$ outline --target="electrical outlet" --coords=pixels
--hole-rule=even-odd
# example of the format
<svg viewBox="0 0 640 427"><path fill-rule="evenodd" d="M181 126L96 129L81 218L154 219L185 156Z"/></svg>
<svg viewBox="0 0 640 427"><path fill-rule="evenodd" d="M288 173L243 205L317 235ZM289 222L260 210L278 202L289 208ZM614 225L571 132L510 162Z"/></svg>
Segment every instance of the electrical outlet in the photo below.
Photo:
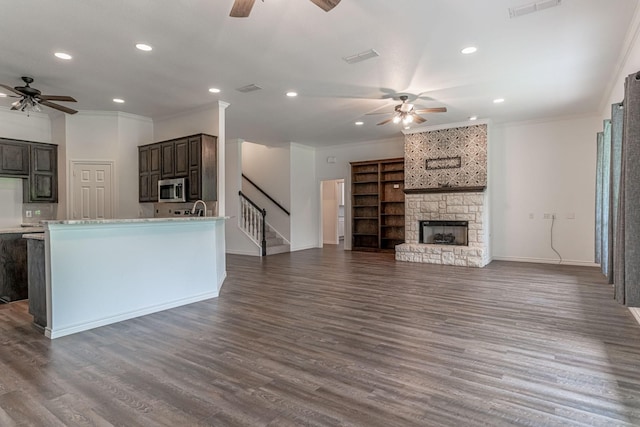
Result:
<svg viewBox="0 0 640 427"><path fill-rule="evenodd" d="M534 213L529 213L529 219L534 219Z"/></svg>
<svg viewBox="0 0 640 427"><path fill-rule="evenodd" d="M556 214L554 213L544 213L543 215L543 219L554 219L556 218Z"/></svg>
<svg viewBox="0 0 640 427"><path fill-rule="evenodd" d="M27 218L31 218L32 216L32 212L31 210L27 210L26 212L26 216Z"/></svg>
<svg viewBox="0 0 640 427"><path fill-rule="evenodd" d="M40 210L36 210L35 213L36 216L40 216L41 215L41 211Z"/></svg>

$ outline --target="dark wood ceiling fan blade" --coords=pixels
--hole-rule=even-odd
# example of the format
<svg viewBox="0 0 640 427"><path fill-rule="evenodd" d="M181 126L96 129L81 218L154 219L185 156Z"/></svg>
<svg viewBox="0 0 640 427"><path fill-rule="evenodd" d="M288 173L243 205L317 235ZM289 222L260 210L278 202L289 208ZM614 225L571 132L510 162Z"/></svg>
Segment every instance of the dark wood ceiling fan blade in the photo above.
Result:
<svg viewBox="0 0 640 427"><path fill-rule="evenodd" d="M311 0L312 2L327 12L331 10L340 3L340 0Z"/></svg>
<svg viewBox="0 0 640 427"><path fill-rule="evenodd" d="M18 95L23 96L23 94L12 87L2 84L0 84L0 87L4 88Z"/></svg>
<svg viewBox="0 0 640 427"><path fill-rule="evenodd" d="M415 110L413 112L421 114L426 113L445 112L447 111L446 107L438 107L434 108L426 108Z"/></svg>
<svg viewBox="0 0 640 427"><path fill-rule="evenodd" d="M44 95L39 95L41 96L38 96L41 100L54 101L76 102L78 102L73 97L67 96Z"/></svg>
<svg viewBox="0 0 640 427"><path fill-rule="evenodd" d="M248 17L255 2L255 0L235 0L230 13L230 17Z"/></svg>
<svg viewBox="0 0 640 427"><path fill-rule="evenodd" d="M46 100L43 100L39 103L41 104L54 109L70 114L74 114L78 112L77 111L67 107L60 105L56 104Z"/></svg>
<svg viewBox="0 0 640 427"><path fill-rule="evenodd" d="M379 123L376 124L378 125L383 125L388 123L392 121L393 120L393 116L392 118L387 119Z"/></svg>

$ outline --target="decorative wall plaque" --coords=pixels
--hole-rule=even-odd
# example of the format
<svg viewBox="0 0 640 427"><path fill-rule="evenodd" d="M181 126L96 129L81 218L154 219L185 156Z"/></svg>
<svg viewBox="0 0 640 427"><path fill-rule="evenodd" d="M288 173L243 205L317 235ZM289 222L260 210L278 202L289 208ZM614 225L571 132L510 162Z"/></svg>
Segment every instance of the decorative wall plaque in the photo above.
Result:
<svg viewBox="0 0 640 427"><path fill-rule="evenodd" d="M453 169L460 168L462 163L461 162L461 156L456 156L454 157L444 157L438 158L426 159L426 170L445 169Z"/></svg>

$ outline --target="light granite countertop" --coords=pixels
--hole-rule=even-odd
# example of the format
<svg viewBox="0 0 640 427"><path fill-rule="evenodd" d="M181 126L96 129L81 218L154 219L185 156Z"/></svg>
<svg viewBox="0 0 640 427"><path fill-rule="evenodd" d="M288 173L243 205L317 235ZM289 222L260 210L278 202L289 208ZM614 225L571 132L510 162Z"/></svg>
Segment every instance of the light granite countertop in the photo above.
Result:
<svg viewBox="0 0 640 427"><path fill-rule="evenodd" d="M45 240L45 236L44 233L30 233L28 234L24 234L23 233L22 238L26 239L39 240Z"/></svg>
<svg viewBox="0 0 640 427"><path fill-rule="evenodd" d="M15 234L36 233L42 233L45 231L44 230L42 226L26 227L17 226L19 227L1 228L0 229L0 234Z"/></svg>
<svg viewBox="0 0 640 427"><path fill-rule="evenodd" d="M92 225L101 224L114 224L137 223L147 223L178 222L209 221L223 220L227 217L170 217L168 218L144 218L122 219L83 220L46 220L40 221L45 225L65 224L72 225L77 225L88 224Z"/></svg>

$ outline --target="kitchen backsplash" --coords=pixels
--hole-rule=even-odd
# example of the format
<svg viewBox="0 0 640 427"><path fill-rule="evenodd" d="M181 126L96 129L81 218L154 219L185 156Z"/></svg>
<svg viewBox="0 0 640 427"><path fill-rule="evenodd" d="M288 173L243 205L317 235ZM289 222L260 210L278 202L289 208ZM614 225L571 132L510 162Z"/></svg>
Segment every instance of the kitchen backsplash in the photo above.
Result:
<svg viewBox="0 0 640 427"><path fill-rule="evenodd" d="M191 201L186 203L153 203L154 211L153 216L157 218L165 218L170 217L185 216L184 214L185 210L190 212L194 205ZM205 201L207 208L207 216L213 216L217 215L217 201ZM204 207L199 203L196 209L201 209Z"/></svg>
<svg viewBox="0 0 640 427"><path fill-rule="evenodd" d="M57 219L58 203L22 203L22 222L25 224L36 224L43 220L53 220Z"/></svg>

